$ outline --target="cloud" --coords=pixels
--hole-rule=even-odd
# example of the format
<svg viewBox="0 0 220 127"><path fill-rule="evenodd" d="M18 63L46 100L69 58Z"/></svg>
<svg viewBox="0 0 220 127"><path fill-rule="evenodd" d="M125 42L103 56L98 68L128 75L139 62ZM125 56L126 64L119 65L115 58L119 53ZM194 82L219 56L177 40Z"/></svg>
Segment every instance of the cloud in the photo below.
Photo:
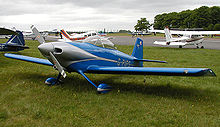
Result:
<svg viewBox="0 0 220 127"><path fill-rule="evenodd" d="M211 1L203 0L193 0L195 1L187 0L183 1L169 0L131 0L92 0L94 1L88 0L50 0L18 0L20 1L14 0L6 1L0 0L0 24L6 25L9 24L19 25L23 24L39 24L40 26L45 25L45 26L60 25L64 27L69 26L77 26L73 28L83 29L88 28L100 29L106 26L107 29L113 29L122 28L133 29L133 27L136 23L141 17L145 17L152 22L155 15L166 12L178 12L184 10L190 9L194 9L204 5L209 6L220 6L219 0L209 0Z"/></svg>

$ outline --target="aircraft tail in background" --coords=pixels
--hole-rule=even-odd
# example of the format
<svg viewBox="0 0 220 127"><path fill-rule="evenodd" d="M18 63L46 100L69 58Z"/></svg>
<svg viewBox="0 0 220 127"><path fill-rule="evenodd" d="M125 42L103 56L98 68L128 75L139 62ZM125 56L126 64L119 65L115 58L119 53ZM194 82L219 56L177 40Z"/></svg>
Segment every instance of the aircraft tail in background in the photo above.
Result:
<svg viewBox="0 0 220 127"><path fill-rule="evenodd" d="M173 38L168 27L165 27L164 31L165 33L166 38L166 42L170 42Z"/></svg>
<svg viewBox="0 0 220 127"><path fill-rule="evenodd" d="M63 38L65 38L69 40L71 40L70 36L71 37L63 28L61 31L60 29L60 32Z"/></svg>
<svg viewBox="0 0 220 127"><path fill-rule="evenodd" d="M17 35L12 35L8 41L7 40L6 44L11 45L19 45L24 46L25 45L25 41L23 35L21 31L15 31L19 34Z"/></svg>

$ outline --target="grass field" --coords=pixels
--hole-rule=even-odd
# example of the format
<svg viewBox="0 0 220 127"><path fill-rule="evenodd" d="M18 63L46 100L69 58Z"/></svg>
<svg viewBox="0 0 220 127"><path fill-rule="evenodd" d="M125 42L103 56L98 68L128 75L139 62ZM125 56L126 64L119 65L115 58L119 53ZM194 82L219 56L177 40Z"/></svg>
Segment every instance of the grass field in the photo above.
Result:
<svg viewBox="0 0 220 127"><path fill-rule="evenodd" d="M96 93L96 89L92 86L81 76L75 73L68 74L64 84L50 87L43 83L49 77L54 77L58 74L53 68L46 66L10 59L3 57L4 53L0 53L0 127L15 126L60 126L78 126L132 126L153 126L158 127L162 126L175 127L182 126L187 127L197 126L201 127L214 126L220 126L220 50L175 48L144 47L144 58L149 59L162 60L166 60L169 64L151 63L146 63L143 65L154 67L158 66L163 67L205 67L213 69L218 77L177 77L155 76L114 75L109 75L87 74L89 78L93 80L96 84L103 83L109 84L113 87L113 91L104 95L100 95ZM37 49L38 44L37 41L25 41L30 49L19 52L17 54L39 57L43 58ZM117 46L120 51L130 54L134 46Z"/></svg>

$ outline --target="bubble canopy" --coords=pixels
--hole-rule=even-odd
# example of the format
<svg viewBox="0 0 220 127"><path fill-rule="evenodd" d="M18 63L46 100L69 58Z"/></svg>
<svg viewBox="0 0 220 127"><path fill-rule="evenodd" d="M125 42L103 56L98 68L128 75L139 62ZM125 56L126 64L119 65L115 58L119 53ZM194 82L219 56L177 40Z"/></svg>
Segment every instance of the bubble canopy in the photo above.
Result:
<svg viewBox="0 0 220 127"><path fill-rule="evenodd" d="M114 43L109 40L110 39L106 37L102 37L97 35L96 36L92 36L87 38L82 41L85 42L86 42L100 47L113 49L117 49L114 44Z"/></svg>

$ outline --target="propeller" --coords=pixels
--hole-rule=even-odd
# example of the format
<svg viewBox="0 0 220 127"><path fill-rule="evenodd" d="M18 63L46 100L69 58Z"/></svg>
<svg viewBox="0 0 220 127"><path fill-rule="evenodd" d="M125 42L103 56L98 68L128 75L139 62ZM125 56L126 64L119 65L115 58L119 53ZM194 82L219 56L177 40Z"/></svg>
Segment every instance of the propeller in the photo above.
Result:
<svg viewBox="0 0 220 127"><path fill-rule="evenodd" d="M56 67L60 73L63 77L64 79L66 76L66 74L63 68L60 64L56 58L51 51L50 53L49 51L50 57L52 59L53 63Z"/></svg>

